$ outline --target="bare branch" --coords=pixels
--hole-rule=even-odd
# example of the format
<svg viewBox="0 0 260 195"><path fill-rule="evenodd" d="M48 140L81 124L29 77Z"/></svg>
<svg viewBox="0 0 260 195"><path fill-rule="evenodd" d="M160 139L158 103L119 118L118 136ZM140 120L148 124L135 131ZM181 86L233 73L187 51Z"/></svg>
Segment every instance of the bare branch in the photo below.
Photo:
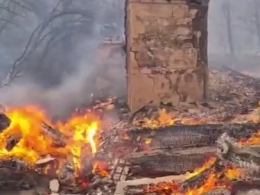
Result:
<svg viewBox="0 0 260 195"><path fill-rule="evenodd" d="M8 7L0 5L0 11L1 9L7 11L9 13L14 14L12 15L23 17L21 14L19 14L16 12L12 10Z"/></svg>
<svg viewBox="0 0 260 195"><path fill-rule="evenodd" d="M60 0L56 5L52 11L49 17L46 18L42 23L37 26L30 36L25 48L20 56L16 59L12 65L12 66L6 77L0 84L0 88L6 86L10 85L10 83L14 81L17 77L19 77L22 70L24 60L46 39L46 37L52 33L50 32L44 35L42 35L45 30L49 25L51 22L63 16L68 15L78 15L83 17L81 18L91 18L91 14L85 10L79 9L70 10L66 10L56 13L58 10L59 5L61 4L62 0Z"/></svg>

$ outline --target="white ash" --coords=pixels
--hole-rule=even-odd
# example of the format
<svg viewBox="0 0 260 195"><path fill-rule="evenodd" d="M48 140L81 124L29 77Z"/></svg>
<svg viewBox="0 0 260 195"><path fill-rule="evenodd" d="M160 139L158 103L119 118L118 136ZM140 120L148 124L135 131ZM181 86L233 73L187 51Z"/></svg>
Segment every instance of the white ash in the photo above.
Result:
<svg viewBox="0 0 260 195"><path fill-rule="evenodd" d="M56 179L52 180L51 179L49 187L51 191L56 193L59 192L60 185L58 180Z"/></svg>

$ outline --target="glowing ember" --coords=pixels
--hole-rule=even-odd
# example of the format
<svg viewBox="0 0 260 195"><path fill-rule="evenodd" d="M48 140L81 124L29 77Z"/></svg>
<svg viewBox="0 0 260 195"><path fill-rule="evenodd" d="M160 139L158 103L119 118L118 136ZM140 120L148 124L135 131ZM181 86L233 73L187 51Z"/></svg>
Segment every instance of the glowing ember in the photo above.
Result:
<svg viewBox="0 0 260 195"><path fill-rule="evenodd" d="M174 115L171 113L167 113L165 109L163 109L159 111L159 115L158 119L154 120L151 120L147 118L144 119L143 124L142 126L145 127L153 129L154 128L167 126L174 125L175 121L174 119Z"/></svg>
<svg viewBox="0 0 260 195"><path fill-rule="evenodd" d="M9 128L0 134L0 158L6 158L10 157L24 160L32 165L38 160L49 155L56 158L65 159L72 157L76 168L81 169L80 158L82 155L83 148L89 147L89 153L93 154L97 152L96 135L99 128L100 128L101 122L98 117L89 113L82 116L75 116L65 123L57 122L59 123L53 123L49 120L44 111L35 107L29 106L27 107L12 109L8 109L6 113L12 122ZM66 146L62 148L62 147L53 147L53 140L49 137L44 135L42 129L42 122L49 124L54 128L58 129L66 138ZM9 152L6 148L7 142L9 136L20 136L21 140Z"/></svg>
<svg viewBox="0 0 260 195"><path fill-rule="evenodd" d="M200 174L211 167L216 161L216 158L212 158L206 162L201 168L199 168L192 173L190 173L186 179L189 179L196 176Z"/></svg>
<svg viewBox="0 0 260 195"><path fill-rule="evenodd" d="M250 139L243 140L239 141L239 144L244 145L260 145L260 130L259 132L253 135L252 136Z"/></svg>
<svg viewBox="0 0 260 195"><path fill-rule="evenodd" d="M226 169L225 176L226 178L230 180L234 180L242 178L245 174L243 170L237 169L228 169L227 171Z"/></svg>
<svg viewBox="0 0 260 195"><path fill-rule="evenodd" d="M231 190L232 187L226 184L225 183L221 178L230 180L235 180L241 178L241 176L245 173L241 170L235 169L225 169L223 173L224 175L224 178L223 177L222 173L213 173L215 172L209 173L209 174L205 179L205 181L200 184L192 189L187 189L183 191L181 183L169 182L165 182L152 185L146 188L144 188L144 194L149 193L154 193L162 195L168 194L175 195L202 195L211 191L216 190L224 189ZM216 161L216 158L211 158L200 168L196 170L192 173L187 176L184 181L189 181L187 180L195 177L201 174L212 166L213 166Z"/></svg>
<svg viewBox="0 0 260 195"><path fill-rule="evenodd" d="M159 127L164 127L171 126L177 123L188 125L204 124L208 121L204 119L198 119L182 118L178 118L175 114L171 113L169 113L164 109L161 110L159 110L159 117L156 119L150 120L152 119L144 118L142 121L142 122L141 126L145 128L155 129ZM136 125L139 126L138 120Z"/></svg>

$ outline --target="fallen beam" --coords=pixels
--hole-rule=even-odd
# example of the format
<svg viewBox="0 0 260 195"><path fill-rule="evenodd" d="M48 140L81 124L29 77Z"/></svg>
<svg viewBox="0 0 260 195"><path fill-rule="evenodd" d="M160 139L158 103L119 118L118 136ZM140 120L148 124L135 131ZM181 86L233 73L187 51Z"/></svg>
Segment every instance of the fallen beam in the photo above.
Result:
<svg viewBox="0 0 260 195"><path fill-rule="evenodd" d="M210 146L214 146L216 141L220 135L226 132L229 135L237 139L243 139L251 137L254 133L258 132L260 128L260 124L252 123L244 123L240 124L239 123L235 124L212 124L190 125L179 125L171 126L163 128L155 129L150 129L146 128L144 129L132 130L126 133L132 142L139 145L141 150L146 149L148 144L151 149L183 148L197 147ZM149 142L149 144L146 143Z"/></svg>
<svg viewBox="0 0 260 195"><path fill-rule="evenodd" d="M193 194L208 195L252 195L258 195L260 191L260 187L259 185L246 182L235 182L229 187L218 187L216 186L211 189L205 190L205 193L196 191L199 186L194 186L194 188L190 188L191 191L179 188L178 185L181 186L184 182L188 181L184 179L188 176L186 175L182 175L178 176L161 177L153 179L149 178L139 179L120 182L117 185L116 190L114 195L170 195L174 194L183 195ZM195 190L191 193L192 190Z"/></svg>
<svg viewBox="0 0 260 195"><path fill-rule="evenodd" d="M156 184L160 182L170 182L174 180L175 181L179 182L184 181L185 177L185 175L179 175L177 176L169 176L154 178L145 178L132 180L122 181L118 182L116 188L114 195L124 195L125 193L126 188L129 187L133 189L136 187L136 190L142 191L144 189L140 188L140 185L143 185Z"/></svg>
<svg viewBox="0 0 260 195"><path fill-rule="evenodd" d="M156 151L146 152L134 153L128 156L127 160L131 165L131 174L138 176L161 176L173 174L184 174L202 166L207 160L216 154L216 147L200 147L202 148L182 149L177 149L170 151Z"/></svg>

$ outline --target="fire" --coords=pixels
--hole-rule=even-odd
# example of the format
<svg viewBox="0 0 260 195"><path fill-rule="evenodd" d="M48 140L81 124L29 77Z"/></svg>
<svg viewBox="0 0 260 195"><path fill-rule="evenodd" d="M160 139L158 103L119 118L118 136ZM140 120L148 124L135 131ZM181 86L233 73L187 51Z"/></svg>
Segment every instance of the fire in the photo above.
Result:
<svg viewBox="0 0 260 195"><path fill-rule="evenodd" d="M177 117L174 113L170 113L165 110L166 109L161 109L158 114L160 115L155 119L144 118L142 121L141 127L155 129L159 127L165 127L174 125L177 123L185 125L196 125L203 124L207 122L207 120L202 118L200 119L181 118ZM139 126L141 125L137 122L136 125Z"/></svg>
<svg viewBox="0 0 260 195"><path fill-rule="evenodd" d="M192 173L190 173L186 179L189 179L196 176L200 174L211 167L212 167L212 165L216 162L216 158L212 158L207 161L206 162L203 166L199 168Z"/></svg>
<svg viewBox="0 0 260 195"><path fill-rule="evenodd" d="M162 195L168 194L171 195L201 195L205 194L214 190L219 190L221 189L230 190L233 188L232 187L224 182L227 180L236 180L242 177L244 173L242 170L236 169L226 168L223 173L222 171L221 173L212 171L205 175L205 179L202 183L198 183L198 186L195 187L190 189L183 189L182 186L183 181L178 183L173 181L171 182L164 182L156 184L154 184L148 187L143 190L145 193L154 193ZM213 166L217 159L215 158L210 158L203 166L197 169L192 173L190 173L185 177L184 182L194 178L202 174L207 170L209 170ZM200 181L200 179L197 180Z"/></svg>
<svg viewBox="0 0 260 195"><path fill-rule="evenodd" d="M157 119L153 119L152 121L152 119L144 118L142 126L145 127L150 128L154 129L152 128L162 127L174 125L175 121L174 119L174 115L171 113L166 113L168 112L164 109L160 110L159 111L159 115Z"/></svg>
<svg viewBox="0 0 260 195"><path fill-rule="evenodd" d="M244 175L245 177L245 174L243 170L237 169L228 169L225 173L225 177L230 180L236 180L242 178Z"/></svg>
<svg viewBox="0 0 260 195"><path fill-rule="evenodd" d="M200 187L196 189L193 189L187 192L186 195L201 195L206 193L207 192L217 189L229 189L230 187L224 184L219 184L218 176L214 174L211 174L207 179L203 186Z"/></svg>
<svg viewBox="0 0 260 195"><path fill-rule="evenodd" d="M7 158L9 157L23 160L33 165L39 160L49 155L55 158L67 159L72 157L75 166L79 171L81 168L81 156L84 155L83 151L94 155L97 151L97 140L96 138L98 131L101 127L101 122L98 117L90 113L80 116L73 116L70 120L65 123L60 122L52 123L43 110L32 106L27 106L27 107L7 109L6 113L12 122L9 128L3 131L0 135L0 158ZM53 140L49 137L44 135L42 125L43 122L60 131L60 133L66 137L66 147L53 147ZM9 152L6 148L8 142L8 138L13 136L21 137L19 141Z"/></svg>
<svg viewBox="0 0 260 195"><path fill-rule="evenodd" d="M260 130L259 132L253 135L252 135L250 139L242 140L239 141L239 144L244 145L259 145L260 143Z"/></svg>

